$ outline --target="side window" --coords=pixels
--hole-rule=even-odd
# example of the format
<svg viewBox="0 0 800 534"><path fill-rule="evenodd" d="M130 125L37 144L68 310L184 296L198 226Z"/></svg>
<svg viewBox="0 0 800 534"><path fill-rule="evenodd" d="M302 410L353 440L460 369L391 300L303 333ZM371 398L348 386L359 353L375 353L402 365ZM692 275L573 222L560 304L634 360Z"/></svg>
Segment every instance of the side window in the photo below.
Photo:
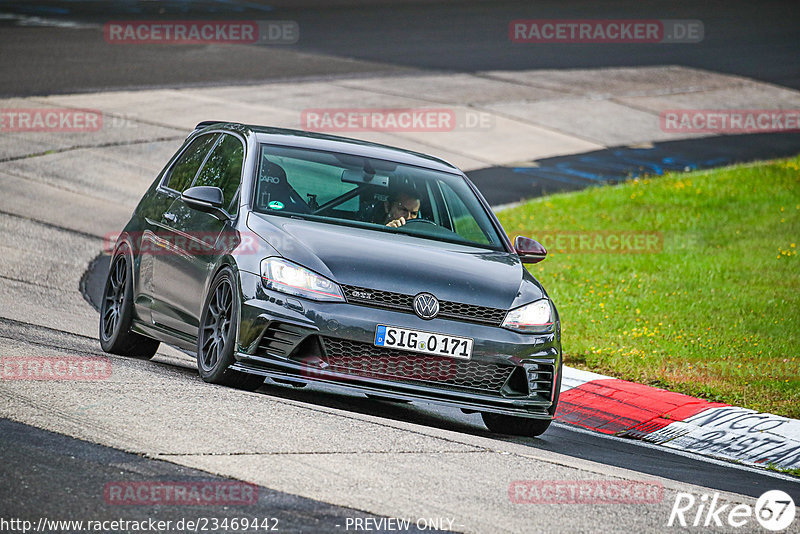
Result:
<svg viewBox="0 0 800 534"><path fill-rule="evenodd" d="M223 137L213 150L197 177L194 186L212 186L219 187L223 192L224 204L232 215L238 211L238 204L234 203L239 189L244 156L244 149L241 141L234 136L223 134Z"/></svg>
<svg viewBox="0 0 800 534"><path fill-rule="evenodd" d="M187 189L191 184L206 155L218 138L219 134L211 134L198 137L189 145L170 170L166 186L181 193Z"/></svg>

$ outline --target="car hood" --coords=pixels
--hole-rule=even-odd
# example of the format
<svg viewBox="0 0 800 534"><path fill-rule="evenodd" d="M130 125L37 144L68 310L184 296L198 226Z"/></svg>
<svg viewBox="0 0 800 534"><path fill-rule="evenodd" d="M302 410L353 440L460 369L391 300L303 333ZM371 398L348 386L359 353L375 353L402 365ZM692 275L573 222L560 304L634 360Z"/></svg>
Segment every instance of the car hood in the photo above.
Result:
<svg viewBox="0 0 800 534"><path fill-rule="evenodd" d="M276 216L251 213L247 221L248 227L271 245L282 256L343 284L412 295L427 291L442 300L506 309L521 304L520 299L530 302L545 296L541 286L523 267L518 255L441 242L406 235Z"/></svg>

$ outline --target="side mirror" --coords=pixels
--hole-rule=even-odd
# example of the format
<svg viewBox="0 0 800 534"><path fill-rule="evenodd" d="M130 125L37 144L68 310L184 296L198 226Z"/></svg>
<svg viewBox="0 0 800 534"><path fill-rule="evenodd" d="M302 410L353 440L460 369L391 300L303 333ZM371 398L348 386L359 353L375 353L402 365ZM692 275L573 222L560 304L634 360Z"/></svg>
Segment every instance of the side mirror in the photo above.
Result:
<svg viewBox="0 0 800 534"><path fill-rule="evenodd" d="M514 247L516 252L520 257L523 264L535 264L545 259L547 252L544 246L536 240L521 236L517 236L514 241Z"/></svg>
<svg viewBox="0 0 800 534"><path fill-rule="evenodd" d="M221 188L210 186L197 186L187 189L182 193L181 198L187 205L196 210L211 214L221 220L227 220L229 217L223 209L224 196Z"/></svg>

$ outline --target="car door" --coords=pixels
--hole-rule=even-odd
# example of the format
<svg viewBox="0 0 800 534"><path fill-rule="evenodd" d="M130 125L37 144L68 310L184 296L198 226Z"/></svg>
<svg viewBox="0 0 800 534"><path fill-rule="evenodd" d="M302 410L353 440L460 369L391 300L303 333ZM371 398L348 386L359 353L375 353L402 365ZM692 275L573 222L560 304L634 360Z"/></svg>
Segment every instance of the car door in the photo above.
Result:
<svg viewBox="0 0 800 534"><path fill-rule="evenodd" d="M224 207L231 218L222 220L214 215L194 209L177 196L162 217L161 225L167 232L166 241L171 253L159 255L156 259L156 289L163 305L153 317L156 322L170 329L192 337L196 336L206 287L220 257L221 243L232 241L234 230L233 222L238 212L238 201L244 155L244 142L235 136L225 133L220 135L196 175L191 185L219 187L223 191Z"/></svg>
<svg viewBox="0 0 800 534"><path fill-rule="evenodd" d="M170 163L164 172L158 186L153 191L146 204L139 207L144 220L144 226L141 239L138 293L136 301L137 313L143 320L156 323L156 318L163 314L164 304L156 287L156 263L160 256L171 253L167 239L171 230L163 224L163 216L184 190L190 187L207 156L216 143L220 134L214 133L199 136L183 147Z"/></svg>

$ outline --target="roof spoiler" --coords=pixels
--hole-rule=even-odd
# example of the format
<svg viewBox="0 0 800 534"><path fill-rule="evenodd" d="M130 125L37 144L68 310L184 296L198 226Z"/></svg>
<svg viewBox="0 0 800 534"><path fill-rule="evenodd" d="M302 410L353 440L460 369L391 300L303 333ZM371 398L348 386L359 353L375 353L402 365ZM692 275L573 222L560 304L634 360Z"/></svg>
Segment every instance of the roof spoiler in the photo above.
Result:
<svg viewBox="0 0 800 534"><path fill-rule="evenodd" d="M220 121L210 120L208 121L203 121L199 123L195 126L194 131L210 126L216 124L222 123L226 123L228 121Z"/></svg>

